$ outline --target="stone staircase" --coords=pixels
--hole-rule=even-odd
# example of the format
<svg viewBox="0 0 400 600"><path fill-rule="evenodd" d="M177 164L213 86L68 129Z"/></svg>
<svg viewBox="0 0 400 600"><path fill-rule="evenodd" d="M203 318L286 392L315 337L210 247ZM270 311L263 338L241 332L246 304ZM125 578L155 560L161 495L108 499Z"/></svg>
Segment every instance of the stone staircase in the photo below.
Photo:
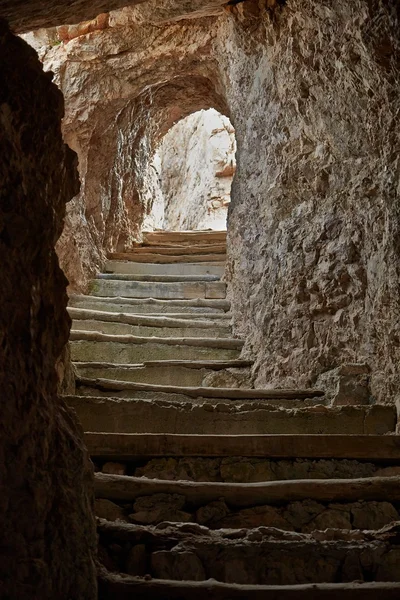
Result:
<svg viewBox="0 0 400 600"><path fill-rule="evenodd" d="M251 361L240 358L243 342L233 336L224 282L225 232L156 232L145 234L144 242L130 253L111 255L105 272L92 282L90 295L71 296L69 310L72 318L71 351L77 374L77 395L66 398L77 412L84 427L87 446L95 466L95 488L101 563L100 599L253 599L284 600L349 598L353 599L400 598L400 537L396 521L400 520L400 441L395 432L397 418L395 407L382 405L328 407L320 390L285 390L253 389L251 382Z"/></svg>

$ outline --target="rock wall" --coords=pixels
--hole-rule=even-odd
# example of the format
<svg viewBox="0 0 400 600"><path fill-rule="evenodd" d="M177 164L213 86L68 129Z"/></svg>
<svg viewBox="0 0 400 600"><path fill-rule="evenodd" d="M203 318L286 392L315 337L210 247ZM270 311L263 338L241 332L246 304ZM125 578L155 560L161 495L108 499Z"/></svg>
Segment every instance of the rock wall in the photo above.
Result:
<svg viewBox="0 0 400 600"><path fill-rule="evenodd" d="M221 230L226 229L227 208L230 202L230 191L236 164L235 154L236 148L234 130L228 119L213 109L209 109L189 116L172 127L162 140L149 167L157 176L159 191L153 188L151 192L154 199L152 213L156 213L154 225L159 228L174 230L197 229L210 229Z"/></svg>
<svg viewBox="0 0 400 600"><path fill-rule="evenodd" d="M78 153L80 177L82 182L80 194L68 205L65 228L57 246L60 261L72 289L84 291L89 278L102 267L107 251L128 249L140 236L143 219L151 213L153 198L144 191L149 189L148 165L158 143L174 123L200 109L213 107L227 115L227 106L218 84L216 60L211 54L214 18L190 19L161 26L156 23L140 23L140 14L125 11L118 19L114 16L105 30L94 31L54 46L45 48L42 53L45 68L55 72L57 82L65 96L66 114L63 124L64 140ZM39 31L36 37L44 40L46 36Z"/></svg>
<svg viewBox="0 0 400 600"><path fill-rule="evenodd" d="M59 267L54 246L62 229L65 204L78 190L75 155L63 144L60 127L63 110L62 95L43 71L35 53L21 40L10 34L4 21L0 21L0 208L1 285L0 290L0 387L2 391L0 432L0 597L16 600L96 599L96 583L94 563L96 538L92 507L92 471L82 439L82 432L74 415L57 395L57 379L55 365L67 341L70 323L66 310L66 280Z"/></svg>
<svg viewBox="0 0 400 600"><path fill-rule="evenodd" d="M222 19L216 43L238 145L238 170L234 182L228 222L229 280L237 333L246 337L248 354L256 356L256 385L316 385L319 375L343 363L366 362L371 369L370 387L374 398L384 402L396 398L399 382L399 292L400 270L399 171L400 45L399 4L394 0L385 2L360 0L290 1L262 11L252 1L237 6L235 16Z"/></svg>
<svg viewBox="0 0 400 600"><path fill-rule="evenodd" d="M79 154L82 193L70 204L66 227L57 249L73 288L83 289L90 274L100 267L108 250L129 248L139 237L143 221L151 211L156 178L146 179L148 161L162 136L180 119L200 109L212 107L231 118L238 144L238 171L234 181L229 218L227 279L232 300L236 333L246 337L246 353L257 358L253 376L257 385L286 386L326 385L339 365L359 363L364 385L368 378L373 399L393 401L398 387L399 336L399 216L398 212L399 6L395 0L356 0L352 2L328 0L246 1L220 11L214 2L188 3L177 0L157 5L152 1L110 15L106 29L91 31L46 51L45 68L54 68L66 99L65 139ZM64 31L65 41L75 36Z"/></svg>

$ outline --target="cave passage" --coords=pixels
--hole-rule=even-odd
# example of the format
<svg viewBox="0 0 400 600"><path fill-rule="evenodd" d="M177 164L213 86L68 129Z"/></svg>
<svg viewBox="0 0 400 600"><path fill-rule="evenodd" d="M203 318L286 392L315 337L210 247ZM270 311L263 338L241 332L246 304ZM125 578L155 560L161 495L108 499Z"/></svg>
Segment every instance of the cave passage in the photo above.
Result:
<svg viewBox="0 0 400 600"><path fill-rule="evenodd" d="M45 2L1 2L0 19L0 338L0 599L15 600L165 600L258 600L263 597L284 600L399 600L400 448L397 400L400 383L399 208L400 20L398 0L251 0L229 2L216 0L62 0Z"/></svg>

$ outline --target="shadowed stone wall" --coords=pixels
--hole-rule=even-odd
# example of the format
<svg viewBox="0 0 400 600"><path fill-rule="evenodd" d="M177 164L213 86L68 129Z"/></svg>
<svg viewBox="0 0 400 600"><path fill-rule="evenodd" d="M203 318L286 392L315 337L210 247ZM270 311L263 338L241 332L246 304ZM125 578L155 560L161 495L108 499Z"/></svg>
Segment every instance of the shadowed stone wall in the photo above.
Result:
<svg viewBox="0 0 400 600"><path fill-rule="evenodd" d="M70 322L66 310L66 279L59 267L54 247L62 229L65 204L79 190L75 155L62 141L60 126L63 110L62 96L48 74L44 74L35 52L21 40L10 34L4 22L0 21L0 272L0 387L1 391L0 428L0 597L15 600L64 600L75 598L91 600L97 597L94 562L96 538L92 507L92 470L82 440L82 432L74 415L57 395L56 362L68 338Z"/></svg>

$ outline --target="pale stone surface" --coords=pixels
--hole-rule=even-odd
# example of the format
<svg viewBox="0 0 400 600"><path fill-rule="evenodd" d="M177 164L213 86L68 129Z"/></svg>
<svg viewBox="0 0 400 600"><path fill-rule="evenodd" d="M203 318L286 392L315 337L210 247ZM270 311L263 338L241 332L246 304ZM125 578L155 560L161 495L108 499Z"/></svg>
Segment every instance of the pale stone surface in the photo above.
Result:
<svg viewBox="0 0 400 600"><path fill-rule="evenodd" d="M234 130L228 118L211 109L193 114L173 126L162 140L149 167L156 172L160 189L144 190L144 193L153 194L153 206L150 214L144 222L143 226L145 230L153 228L176 230L226 229L227 208L230 202L230 189L236 166L235 152L236 148Z"/></svg>

